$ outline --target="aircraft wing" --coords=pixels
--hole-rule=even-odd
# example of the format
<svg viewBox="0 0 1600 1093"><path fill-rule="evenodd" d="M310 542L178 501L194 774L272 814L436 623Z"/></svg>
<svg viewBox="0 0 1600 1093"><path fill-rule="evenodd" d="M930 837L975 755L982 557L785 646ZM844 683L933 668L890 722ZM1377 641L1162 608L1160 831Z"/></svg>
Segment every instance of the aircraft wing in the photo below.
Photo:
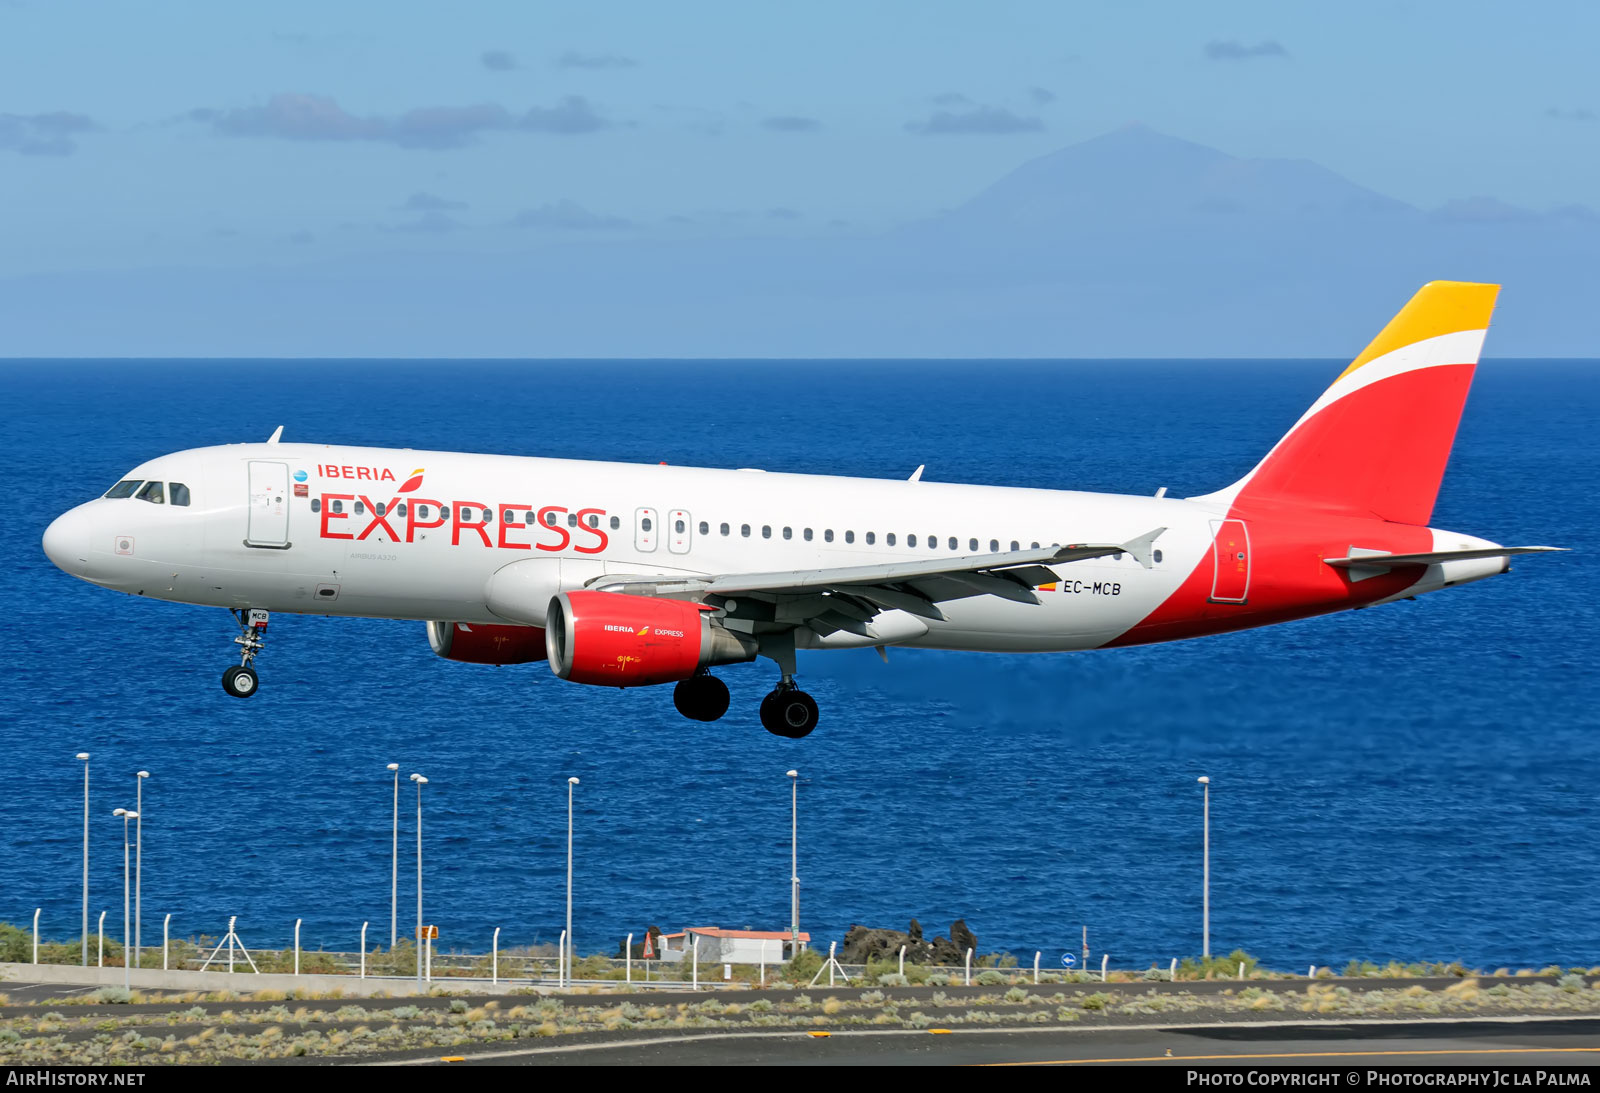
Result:
<svg viewBox="0 0 1600 1093"><path fill-rule="evenodd" d="M840 629L873 638L866 625L881 611L899 609L932 621L945 618L937 603L980 595L994 595L1017 602L1037 604L1036 587L1059 579L1050 566L1127 553L1149 569L1153 543L1167 529L1161 527L1126 543L1077 544L947 558L821 569L681 577L606 577L590 585L598 590L629 594L697 598L739 596L769 602L787 609L778 614L824 633Z"/></svg>

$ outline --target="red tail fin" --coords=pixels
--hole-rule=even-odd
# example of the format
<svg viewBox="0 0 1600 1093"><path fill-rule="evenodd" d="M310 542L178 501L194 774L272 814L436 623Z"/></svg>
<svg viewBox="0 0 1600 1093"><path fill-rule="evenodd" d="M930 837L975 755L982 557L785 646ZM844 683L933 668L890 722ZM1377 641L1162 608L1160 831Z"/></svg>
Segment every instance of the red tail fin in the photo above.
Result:
<svg viewBox="0 0 1600 1093"><path fill-rule="evenodd" d="M1244 509L1283 504L1378 517L1403 524L1428 524L1499 288L1491 284L1434 281L1424 286L1252 471L1230 487L1200 499L1227 502Z"/></svg>

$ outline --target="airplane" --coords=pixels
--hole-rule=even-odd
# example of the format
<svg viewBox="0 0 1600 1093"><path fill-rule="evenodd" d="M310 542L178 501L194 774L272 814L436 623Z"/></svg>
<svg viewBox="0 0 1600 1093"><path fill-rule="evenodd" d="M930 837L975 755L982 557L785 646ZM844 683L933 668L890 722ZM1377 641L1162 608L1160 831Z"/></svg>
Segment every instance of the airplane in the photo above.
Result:
<svg viewBox="0 0 1600 1093"><path fill-rule="evenodd" d="M759 706L761 724L779 737L804 738L819 722L817 703L796 684L796 650L901 646L976 651L1042 652L1099 649L1192 638L1395 601L1507 572L1511 556L1559 548L1511 546L1427 526L1500 286L1444 281L1425 284L1252 470L1228 487L1196 497L1138 496L928 482L840 477L283 442L281 425L267 442L193 448L140 464L104 494L57 517L43 534L43 551L65 573L107 588L154 599L229 608L238 626L239 657L221 680L228 695L252 697L271 612L423 620L433 652L455 661L504 666L545 660L560 679L621 688L674 683L673 705L689 719L713 722L730 708L729 688L710 669L763 657L775 662L780 679Z"/></svg>

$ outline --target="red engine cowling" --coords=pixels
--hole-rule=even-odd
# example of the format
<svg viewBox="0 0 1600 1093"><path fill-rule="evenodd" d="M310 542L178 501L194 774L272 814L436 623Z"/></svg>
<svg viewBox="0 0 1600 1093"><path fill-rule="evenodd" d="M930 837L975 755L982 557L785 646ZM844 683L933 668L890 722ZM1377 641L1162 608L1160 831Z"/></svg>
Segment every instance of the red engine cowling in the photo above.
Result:
<svg viewBox="0 0 1600 1093"><path fill-rule="evenodd" d="M702 667L751 660L757 654L754 640L731 632L716 622L710 612L691 602L582 590L557 594L549 604L545 631L548 657L553 671L561 678L580 683L621 687L650 685L687 679Z"/></svg>
<svg viewBox="0 0 1600 1093"><path fill-rule="evenodd" d="M430 621L428 625L429 642L435 654L450 660L470 663L500 665L527 663L546 659L545 631L537 627L528 626Z"/></svg>

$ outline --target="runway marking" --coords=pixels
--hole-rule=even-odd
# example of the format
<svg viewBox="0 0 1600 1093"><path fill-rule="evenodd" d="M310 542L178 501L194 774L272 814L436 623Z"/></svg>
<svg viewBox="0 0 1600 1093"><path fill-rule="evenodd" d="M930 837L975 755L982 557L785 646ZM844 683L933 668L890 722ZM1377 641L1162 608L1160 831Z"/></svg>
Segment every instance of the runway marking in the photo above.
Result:
<svg viewBox="0 0 1600 1093"><path fill-rule="evenodd" d="M1175 1056L1170 1054L1162 1056L997 1062L979 1065L992 1066L1022 1066L1071 1065L1087 1063L1131 1063L1171 1061L1175 1062L1231 1060L1301 1059L1400 1056L1475 1055L1554 1053L1600 1053L1600 1047L1537 1047L1533 1048L1384 1050L1362 1051L1195 1055Z"/></svg>
<svg viewBox="0 0 1600 1093"><path fill-rule="evenodd" d="M447 1063L460 1062L465 1061L465 1056L448 1056L446 1057L441 1057L439 1061Z"/></svg>
<svg viewBox="0 0 1600 1093"><path fill-rule="evenodd" d="M831 1033L824 1031L811 1031L806 1034L814 1038L824 1038L829 1037Z"/></svg>

